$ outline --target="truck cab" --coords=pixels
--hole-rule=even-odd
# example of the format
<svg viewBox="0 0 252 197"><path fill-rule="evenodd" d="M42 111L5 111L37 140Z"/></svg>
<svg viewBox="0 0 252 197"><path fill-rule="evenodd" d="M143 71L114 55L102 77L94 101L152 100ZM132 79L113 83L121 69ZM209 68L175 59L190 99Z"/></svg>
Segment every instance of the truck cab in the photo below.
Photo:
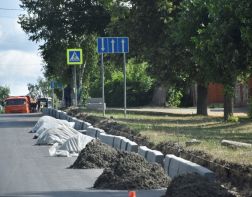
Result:
<svg viewBox="0 0 252 197"><path fill-rule="evenodd" d="M5 108L5 113L30 113L30 97L28 96L12 96L5 99L5 105L4 110Z"/></svg>

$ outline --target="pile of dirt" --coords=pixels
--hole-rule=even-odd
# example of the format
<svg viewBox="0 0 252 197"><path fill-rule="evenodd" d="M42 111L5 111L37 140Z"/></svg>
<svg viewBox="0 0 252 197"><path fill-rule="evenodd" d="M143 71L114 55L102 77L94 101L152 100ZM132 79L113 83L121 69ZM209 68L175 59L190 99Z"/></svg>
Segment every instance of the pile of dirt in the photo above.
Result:
<svg viewBox="0 0 252 197"><path fill-rule="evenodd" d="M104 189L115 189L119 190L138 189L157 189L167 187L169 184L170 180L165 173L163 169L160 165L156 164L152 164L146 161L144 158L137 154L133 153L121 152L118 156L116 161L111 168L106 168L102 174L96 181L93 188Z"/></svg>
<svg viewBox="0 0 252 197"><path fill-rule="evenodd" d="M91 141L80 153L78 157L74 163L69 167L76 169L101 168L106 168L102 174L95 183L94 187L100 189L104 188L109 189L120 189L118 190L127 189L155 189L167 187L169 183L169 179L160 165L156 164L152 164L148 162L141 156L135 153L120 152L107 145L102 143L99 141Z"/></svg>
<svg viewBox="0 0 252 197"><path fill-rule="evenodd" d="M234 195L230 193L225 189L218 184L214 182L211 182L207 179L199 175L195 174L188 174L183 176L179 176L173 179L167 189L166 194L162 197L183 197L187 196L194 197L234 197Z"/></svg>
<svg viewBox="0 0 252 197"><path fill-rule="evenodd" d="M116 159L117 161L118 154L117 150L114 149L107 145L102 143L99 141L91 141L91 142L86 145L86 146L80 153L76 160L69 168L78 169L82 169L99 168L103 168L110 167L113 163Z"/></svg>

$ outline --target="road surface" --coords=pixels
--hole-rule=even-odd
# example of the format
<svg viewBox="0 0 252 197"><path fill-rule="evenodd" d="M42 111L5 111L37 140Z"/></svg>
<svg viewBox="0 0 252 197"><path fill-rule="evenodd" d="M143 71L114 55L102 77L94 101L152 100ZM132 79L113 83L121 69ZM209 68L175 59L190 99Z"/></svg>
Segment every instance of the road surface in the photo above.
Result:
<svg viewBox="0 0 252 197"><path fill-rule="evenodd" d="M36 146L33 138L33 134L29 132L41 115L42 114L0 114L0 195L5 197L10 196L37 197L39 196L56 197L119 197L128 196L128 191L96 190L92 189L93 184L98 176L102 173L102 169L89 169L85 170L73 169L67 169L74 161L76 158L49 157L48 150L49 146ZM157 197L162 195L166 192L163 190L146 191L137 191L137 197Z"/></svg>

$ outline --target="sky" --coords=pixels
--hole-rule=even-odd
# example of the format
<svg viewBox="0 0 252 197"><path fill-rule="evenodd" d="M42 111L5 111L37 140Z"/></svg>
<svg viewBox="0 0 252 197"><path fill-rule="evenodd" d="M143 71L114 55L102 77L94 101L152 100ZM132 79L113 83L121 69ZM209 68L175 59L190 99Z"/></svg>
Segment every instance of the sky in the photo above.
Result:
<svg viewBox="0 0 252 197"><path fill-rule="evenodd" d="M34 42L28 40L28 37L17 22L20 14L24 13L19 6L20 3L19 0L0 0L0 86L9 86L12 96L19 95L25 95L28 93L27 84L30 83L35 83L39 77L43 77L42 67L43 63L38 50L38 45ZM1 8L14 9L19 9L17 10L4 10Z"/></svg>

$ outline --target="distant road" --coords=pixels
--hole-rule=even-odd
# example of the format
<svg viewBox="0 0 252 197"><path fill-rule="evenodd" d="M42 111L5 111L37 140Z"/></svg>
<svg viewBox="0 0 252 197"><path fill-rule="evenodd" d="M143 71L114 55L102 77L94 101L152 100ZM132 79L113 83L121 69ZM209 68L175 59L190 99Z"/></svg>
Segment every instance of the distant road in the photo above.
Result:
<svg viewBox="0 0 252 197"><path fill-rule="evenodd" d="M9 196L36 197L40 196L53 197L122 197L128 197L127 191L95 190L92 187L97 177L102 173L102 169L95 169L79 170L67 169L75 160L77 158L49 157L48 150L49 146L36 146L34 138L32 140L33 134L28 133L42 114L1 114L0 117L0 196L3 197ZM164 194L164 190L160 190L156 191L137 191L137 197L159 197Z"/></svg>

